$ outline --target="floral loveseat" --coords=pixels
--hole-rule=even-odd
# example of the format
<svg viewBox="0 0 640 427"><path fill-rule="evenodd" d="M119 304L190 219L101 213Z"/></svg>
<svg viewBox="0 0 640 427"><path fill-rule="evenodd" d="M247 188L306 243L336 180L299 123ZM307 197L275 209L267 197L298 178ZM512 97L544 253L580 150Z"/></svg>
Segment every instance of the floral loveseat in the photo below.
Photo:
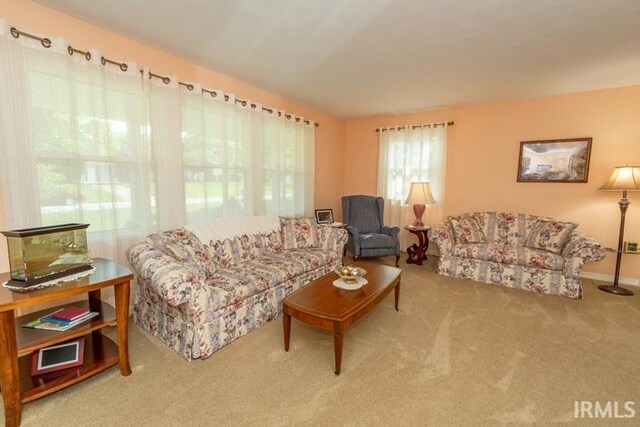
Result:
<svg viewBox="0 0 640 427"><path fill-rule="evenodd" d="M437 272L443 275L463 278L520 289L572 298L582 298L580 271L583 264L588 261L600 261L605 255L603 247L592 238L576 230L577 224L561 222L548 218L522 214L487 212L476 212L448 218L445 222L429 231L429 238L438 244L439 254Z"/></svg>
<svg viewBox="0 0 640 427"><path fill-rule="evenodd" d="M186 359L204 358L236 339L278 316L282 309L281 301L288 294L342 265L343 248L348 236L345 230L317 225L309 218L289 219L274 217L255 217L215 221L152 235L127 251L129 261L135 271L140 289L134 305L134 320L137 325L154 335Z"/></svg>

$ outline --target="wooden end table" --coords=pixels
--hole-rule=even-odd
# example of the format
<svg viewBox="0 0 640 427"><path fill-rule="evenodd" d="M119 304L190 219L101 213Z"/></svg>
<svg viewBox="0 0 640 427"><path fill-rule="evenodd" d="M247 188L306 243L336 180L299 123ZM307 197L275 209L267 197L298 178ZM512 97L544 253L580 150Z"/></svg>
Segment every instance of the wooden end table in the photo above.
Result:
<svg viewBox="0 0 640 427"><path fill-rule="evenodd" d="M418 237L418 244L414 244L407 248L407 264L413 264L422 265L424 260L427 260L427 253L429 242L428 234L429 226L421 227L405 226L404 229Z"/></svg>
<svg viewBox="0 0 640 427"><path fill-rule="evenodd" d="M131 375L128 353L128 326L130 282L133 278L131 270L112 261L98 258L93 261L94 273L78 280L26 293L17 293L0 285L0 383L4 404L6 426L14 427L20 424L23 404L57 391L78 382L119 363L122 376ZM84 336L84 365L32 377L31 372L32 353L36 350ZM72 306L83 307L99 312L98 316L62 332L23 328L22 325L59 309ZM75 302L16 317L16 310L30 307L38 304L49 303L88 293L88 300ZM115 308L100 299L101 288L113 287L115 295ZM117 326L117 345L99 331L106 326ZM10 280L9 273L1 273L0 284Z"/></svg>
<svg viewBox="0 0 640 427"><path fill-rule="evenodd" d="M285 351L289 350L291 322L291 316L312 326L334 332L335 375L339 375L341 371L341 365L344 333L352 324L374 308L393 289L395 293L395 310L399 311L400 280L401 272L399 268L383 265L357 262L352 265L364 268L367 272L364 276L369 282L361 288L356 290L346 290L336 287L331 283L339 277L333 272L321 277L286 297L283 301L283 318Z"/></svg>

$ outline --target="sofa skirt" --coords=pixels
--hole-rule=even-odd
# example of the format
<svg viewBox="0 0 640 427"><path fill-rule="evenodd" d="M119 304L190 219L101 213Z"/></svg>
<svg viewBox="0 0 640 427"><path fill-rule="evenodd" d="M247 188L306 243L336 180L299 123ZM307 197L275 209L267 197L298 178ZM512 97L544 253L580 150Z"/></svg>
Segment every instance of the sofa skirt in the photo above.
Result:
<svg viewBox="0 0 640 427"><path fill-rule="evenodd" d="M453 257L440 257L436 269L437 273L442 275L461 278L523 290L578 299L582 298L582 289L579 277L565 276L562 271L555 271L519 265L505 264L469 258Z"/></svg>

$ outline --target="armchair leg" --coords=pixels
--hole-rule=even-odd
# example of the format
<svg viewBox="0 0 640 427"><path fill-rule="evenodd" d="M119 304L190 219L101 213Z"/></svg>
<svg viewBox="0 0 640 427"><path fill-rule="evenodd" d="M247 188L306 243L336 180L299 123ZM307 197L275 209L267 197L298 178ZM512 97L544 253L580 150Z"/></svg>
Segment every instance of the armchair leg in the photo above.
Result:
<svg viewBox="0 0 640 427"><path fill-rule="evenodd" d="M399 267L399 265L400 255L398 254L397 256L396 254L395 267Z"/></svg>
<svg viewBox="0 0 640 427"><path fill-rule="evenodd" d="M344 247L343 252L343 258L346 257L347 250L346 247Z"/></svg>

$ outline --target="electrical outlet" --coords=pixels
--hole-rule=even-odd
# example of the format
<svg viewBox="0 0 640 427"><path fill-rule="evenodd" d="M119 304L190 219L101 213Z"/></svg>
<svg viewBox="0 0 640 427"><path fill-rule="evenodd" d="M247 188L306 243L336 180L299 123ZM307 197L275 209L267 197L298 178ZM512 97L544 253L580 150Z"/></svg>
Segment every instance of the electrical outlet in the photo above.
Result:
<svg viewBox="0 0 640 427"><path fill-rule="evenodd" d="M625 241L623 245L623 251L626 253L640 253L640 248L638 242L629 242Z"/></svg>

